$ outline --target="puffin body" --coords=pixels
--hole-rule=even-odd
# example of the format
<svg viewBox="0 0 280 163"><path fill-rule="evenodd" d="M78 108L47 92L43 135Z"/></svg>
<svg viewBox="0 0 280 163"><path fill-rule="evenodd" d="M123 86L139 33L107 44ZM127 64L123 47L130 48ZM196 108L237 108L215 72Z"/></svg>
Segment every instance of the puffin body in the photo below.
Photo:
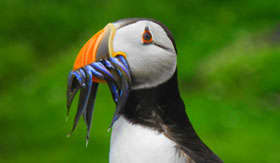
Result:
<svg viewBox="0 0 280 163"><path fill-rule="evenodd" d="M175 147L177 143L175 143L169 139L163 134L151 129L145 127L141 125L136 125L131 123L127 121L125 117L121 116L118 121L114 124L111 137L110 154L110 163L122 163L126 162L141 163L186 163L187 158L181 154L177 152Z"/></svg>
<svg viewBox="0 0 280 163"><path fill-rule="evenodd" d="M208 163L218 163L222 162L200 139L193 128L185 111L185 107L179 93L177 78L177 52L175 42L169 30L164 25L157 21L152 19L132 18L120 20L111 24L116 28L115 32L110 37L109 49L114 52L121 52L126 58L131 76L130 89L126 95L122 90L119 96L126 96L125 100L120 100L117 104L117 113L114 117L112 128L110 151L110 163ZM101 40L99 47L103 47L103 42ZM106 38L106 27L104 37ZM120 102L122 106L118 108Z"/></svg>
<svg viewBox="0 0 280 163"><path fill-rule="evenodd" d="M157 86L157 87L134 90L130 93L124 110L123 110L121 118L117 120L113 127L111 139L110 154L110 163L132 162L163 163L215 163L222 162L200 139L197 135L192 126L185 111L185 107L178 90L177 79L177 73L176 70L172 77L168 81Z"/></svg>

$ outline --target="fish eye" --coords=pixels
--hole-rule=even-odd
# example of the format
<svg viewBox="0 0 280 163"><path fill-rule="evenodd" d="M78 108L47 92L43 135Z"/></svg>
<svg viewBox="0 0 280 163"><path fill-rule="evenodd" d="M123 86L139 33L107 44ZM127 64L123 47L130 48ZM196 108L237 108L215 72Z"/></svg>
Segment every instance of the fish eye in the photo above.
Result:
<svg viewBox="0 0 280 163"><path fill-rule="evenodd" d="M142 35L142 42L145 44L149 44L153 42L152 35L148 27L145 27L145 29Z"/></svg>

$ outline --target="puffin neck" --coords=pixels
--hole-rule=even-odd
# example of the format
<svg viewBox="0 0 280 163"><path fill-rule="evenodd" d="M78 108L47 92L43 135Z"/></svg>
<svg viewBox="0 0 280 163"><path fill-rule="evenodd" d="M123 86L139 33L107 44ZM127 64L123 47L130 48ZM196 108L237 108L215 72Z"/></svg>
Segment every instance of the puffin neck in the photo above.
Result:
<svg viewBox="0 0 280 163"><path fill-rule="evenodd" d="M172 77L164 83L156 87L144 89L135 90L131 90L131 91L128 97L127 103L121 114L127 119L134 124L138 124L153 128L161 132L162 132L162 127L161 125L166 116L174 116L178 114L182 114L182 110L184 113L184 105L179 93L177 79L177 69ZM169 114L172 112L172 115Z"/></svg>
<svg viewBox="0 0 280 163"><path fill-rule="evenodd" d="M163 83L155 87L150 88L146 88L142 89L132 90L130 95L140 99L138 99L140 102L144 102L144 104L149 104L149 102L154 102L158 104L162 103L171 98L172 99L177 99L179 95L179 93L177 81L177 70L176 70L170 79Z"/></svg>

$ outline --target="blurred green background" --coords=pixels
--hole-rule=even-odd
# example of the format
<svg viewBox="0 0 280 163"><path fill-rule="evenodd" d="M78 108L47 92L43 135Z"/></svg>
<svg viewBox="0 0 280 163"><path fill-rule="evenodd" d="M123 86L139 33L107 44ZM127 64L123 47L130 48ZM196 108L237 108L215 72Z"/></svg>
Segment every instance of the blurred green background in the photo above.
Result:
<svg viewBox="0 0 280 163"><path fill-rule="evenodd" d="M87 0L76 1L12 0L0 0L0 52L1 56L0 77L0 162L89 162L104 163L108 162L109 140L111 134L106 131L110 123L114 107L108 88L104 85L99 90L89 146L85 149L85 125L80 122L77 130L71 138L66 138L66 134L71 130L73 117L77 108L73 107L69 121L65 123L66 111L66 86L68 73L71 69L77 53L84 43L95 33L109 22L128 17L147 17L156 19L167 25L174 35L178 50L178 64L180 88L189 116L196 130L203 140L214 151L227 163L253 162L272 163L280 162L280 117L280 18L280 0L244 0L224 1L219 0L153 1L144 0L140 1L124 0L125 1L110 0L97 1Z"/></svg>

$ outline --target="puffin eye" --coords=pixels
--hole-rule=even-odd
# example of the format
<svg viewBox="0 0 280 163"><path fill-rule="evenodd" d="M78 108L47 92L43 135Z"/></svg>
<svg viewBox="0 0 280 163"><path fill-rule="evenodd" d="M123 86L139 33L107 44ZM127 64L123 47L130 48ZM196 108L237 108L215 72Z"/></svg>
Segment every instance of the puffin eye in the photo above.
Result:
<svg viewBox="0 0 280 163"><path fill-rule="evenodd" d="M148 44L152 43L153 39L152 40L152 36L148 27L146 27L142 35L142 41L144 44Z"/></svg>

